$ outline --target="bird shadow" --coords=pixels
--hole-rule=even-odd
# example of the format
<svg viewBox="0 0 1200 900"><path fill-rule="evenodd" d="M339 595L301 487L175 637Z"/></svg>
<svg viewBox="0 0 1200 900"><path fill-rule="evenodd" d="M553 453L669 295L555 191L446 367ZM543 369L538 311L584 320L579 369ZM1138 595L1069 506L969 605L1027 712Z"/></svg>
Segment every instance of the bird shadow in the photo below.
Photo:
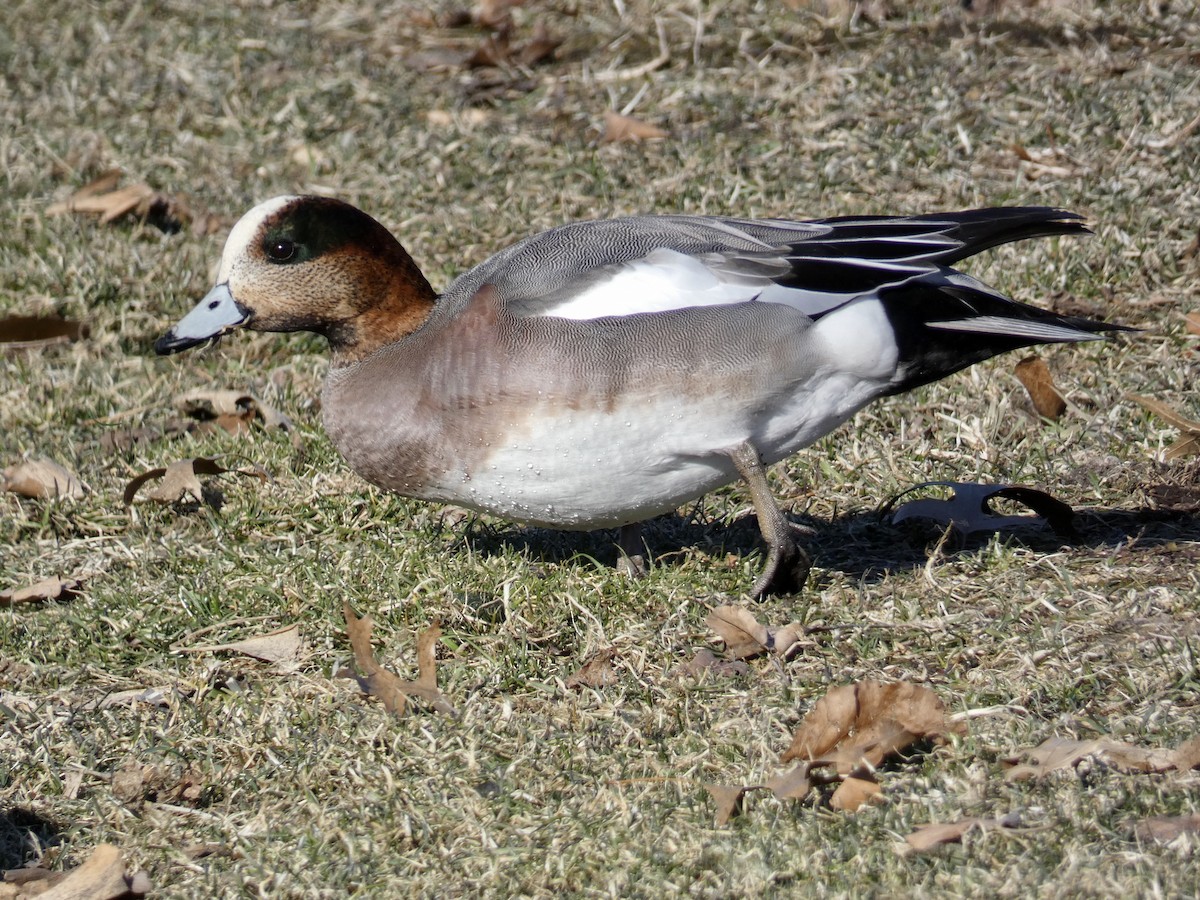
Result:
<svg viewBox="0 0 1200 900"><path fill-rule="evenodd" d="M46 849L56 846L63 841L63 828L57 823L27 808L11 807L0 811L0 870L18 869L30 860L40 858Z"/></svg>
<svg viewBox="0 0 1200 900"><path fill-rule="evenodd" d="M895 525L877 510L854 512L824 520L792 514L789 519L801 534L800 540L813 557L815 569L810 587L819 587L833 572L870 585L889 576L923 569L933 556L949 561L981 555L1000 533L1005 544L1047 554L1071 550L1105 555L1177 552L1176 542L1200 542L1200 509L1139 508L1095 508L1076 511L1071 534L1057 534L1046 526L1034 525L965 536L947 535L943 525L912 519ZM597 565L610 566L618 561L617 531L569 532L476 520L459 533L459 539L484 556L515 552L539 563L559 565L583 558ZM673 513L645 522L642 538L654 567L678 565L689 554L747 557L765 552L756 517L752 513L728 522L707 520L690 513Z"/></svg>

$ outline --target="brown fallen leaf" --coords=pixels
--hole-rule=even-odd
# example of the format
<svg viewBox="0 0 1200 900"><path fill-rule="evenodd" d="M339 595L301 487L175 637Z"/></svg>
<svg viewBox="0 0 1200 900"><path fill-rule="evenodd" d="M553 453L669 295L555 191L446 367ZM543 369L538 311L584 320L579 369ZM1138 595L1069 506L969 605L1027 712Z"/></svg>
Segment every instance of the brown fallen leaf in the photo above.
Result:
<svg viewBox="0 0 1200 900"><path fill-rule="evenodd" d="M26 603L70 600L77 596L82 586L82 581L77 578L64 579L56 576L19 589L7 589L0 592L0 606L14 606Z"/></svg>
<svg viewBox="0 0 1200 900"><path fill-rule="evenodd" d="M780 761L805 760L814 765L834 765L839 773L848 774L865 764L872 768L876 767L886 758L905 749L917 740L944 741L950 734L963 734L963 724L947 722L943 703L932 690L908 682L882 683L871 680L834 688L813 706L795 732L790 746Z"/></svg>
<svg viewBox="0 0 1200 900"><path fill-rule="evenodd" d="M736 659L749 658L769 651L785 658L789 658L803 637L804 629L799 623L790 623L784 626L772 627L762 625L747 608L734 605L723 605L716 608L706 617L705 622L726 645L726 656Z"/></svg>
<svg viewBox="0 0 1200 900"><path fill-rule="evenodd" d="M232 390L196 390L179 395L174 402L177 408L190 417L200 420L216 420L227 430L236 431L237 427L221 421L226 418L243 422L259 419L266 428L278 427L290 432L294 427L290 419L249 392Z"/></svg>
<svg viewBox="0 0 1200 900"><path fill-rule="evenodd" d="M707 648L701 648L693 658L677 668L676 672L698 678L708 674L718 677L738 677L748 675L751 671L749 665L741 660L736 660L723 659Z"/></svg>
<svg viewBox="0 0 1200 900"><path fill-rule="evenodd" d="M910 488L888 501L880 511L885 515L900 498L912 492L932 487L949 488L954 492L950 500L932 499L912 500L897 507L891 517L893 525L909 519L927 519L952 528L963 537L978 532L998 531L1015 527L1048 526L1060 537L1071 537L1075 535L1073 510L1067 504L1040 490L1023 486L944 482L926 482ZM1020 502L1035 512L1037 516L1001 516L991 512L990 501L996 498L1004 498Z"/></svg>
<svg viewBox="0 0 1200 900"><path fill-rule="evenodd" d="M1086 759L1093 758L1122 772L1156 774L1180 770L1181 765L1195 764L1195 746L1189 741L1175 751L1158 748L1141 747L1124 742L1107 739L1077 740L1052 737L1036 747L1024 749L1002 760L1002 765L1006 767L1005 781L1023 781L1039 778L1055 771L1073 769Z"/></svg>
<svg viewBox="0 0 1200 900"><path fill-rule="evenodd" d="M435 624L417 636L418 678L416 682L403 680L379 664L371 646L371 636L374 622L368 615L358 619L348 602L344 601L343 610L355 662L361 674L356 677L363 691L380 699L388 711L396 715L404 715L410 696L418 697L431 705L435 710L451 716L457 716L457 711L437 687L436 668L436 645L441 636L441 627Z"/></svg>
<svg viewBox="0 0 1200 900"><path fill-rule="evenodd" d="M0 475L0 486L3 490L34 498L51 498L68 497L77 499L83 496L84 490L77 477L59 464L46 457L27 461L5 469Z"/></svg>
<svg viewBox="0 0 1200 900"><path fill-rule="evenodd" d="M1200 310L1195 310L1189 312L1184 315L1185 329L1189 334L1200 336Z"/></svg>
<svg viewBox="0 0 1200 900"><path fill-rule="evenodd" d="M810 793L814 785L809 772L809 763L805 761L784 774L776 777L767 782L766 787L771 790L778 799L791 799L802 800Z"/></svg>
<svg viewBox="0 0 1200 900"><path fill-rule="evenodd" d="M1140 841L1167 844L1184 835L1200 835L1200 813L1190 815L1160 816L1141 819L1135 826L1135 835Z"/></svg>
<svg viewBox="0 0 1200 900"><path fill-rule="evenodd" d="M870 773L864 770L858 774L846 777L836 789L830 799L830 806L835 809L847 812L855 812L869 801L877 798L881 795L882 789L880 785Z"/></svg>
<svg viewBox="0 0 1200 900"><path fill-rule="evenodd" d="M1200 454L1200 422L1186 418L1168 405L1152 398L1138 395L1127 394L1126 396L1166 422L1181 431L1181 435L1164 453L1165 460L1170 461L1191 455Z"/></svg>
<svg viewBox="0 0 1200 900"><path fill-rule="evenodd" d="M1001 818L991 818L969 817L950 823L930 823L916 826L916 831L906 836L905 840L912 851L925 852L945 844L960 842L967 833L973 830L985 831L1005 828L1012 829L1021 827L1022 822L1019 814L1011 813Z"/></svg>
<svg viewBox="0 0 1200 900"><path fill-rule="evenodd" d="M276 664L286 669L291 668L300 662L306 651L306 643L297 623L262 635L233 642L211 645L201 645L177 648L179 652L190 653L201 653L226 651L238 653Z"/></svg>
<svg viewBox="0 0 1200 900"><path fill-rule="evenodd" d="M627 142L634 142L644 140L659 140L669 137L668 133L660 128L629 116L622 115L611 110L606 110L604 114L604 128L600 139L602 143Z"/></svg>
<svg viewBox="0 0 1200 900"><path fill-rule="evenodd" d="M0 350L20 350L41 349L58 344L74 342L87 337L90 332L89 326L81 322L54 317L30 316L7 316L0 319Z"/></svg>
<svg viewBox="0 0 1200 900"><path fill-rule="evenodd" d="M1016 364L1014 371L1016 376L1026 389L1037 413L1046 419L1057 420L1066 412L1067 403L1056 387L1045 360L1033 354L1023 359Z"/></svg>
<svg viewBox="0 0 1200 900"><path fill-rule="evenodd" d="M619 681L613 662L616 655L615 648L610 647L598 651L590 656L579 669L567 679L566 684L567 689L579 689L583 687L599 688L612 686Z"/></svg>
<svg viewBox="0 0 1200 900"><path fill-rule="evenodd" d="M142 473L127 484L123 496L124 505L129 508L144 484L155 479L162 479L162 483L145 492L148 498L161 503L173 503L191 500L197 503L206 503L199 475L218 475L228 473L256 477L265 482L269 480L267 473L256 466L247 466L239 468L226 468L211 458L200 457L183 460Z"/></svg>
<svg viewBox="0 0 1200 900"><path fill-rule="evenodd" d="M47 215L77 214L98 215L102 224L109 224L129 214L166 232L174 233L193 221L194 216L182 198L162 193L143 183L117 188L120 172L111 171L77 191L66 200L51 204L46 211Z"/></svg>
<svg viewBox="0 0 1200 900"><path fill-rule="evenodd" d="M706 784L705 787L712 797L716 805L715 827L721 827L728 823L731 819L741 814L743 797L755 787L751 786L735 786Z"/></svg>
<svg viewBox="0 0 1200 900"><path fill-rule="evenodd" d="M119 849L109 844L100 844L82 865L66 872L57 872L36 867L4 871L0 889L13 886L19 889L11 895L16 900L37 897L41 900L113 900L117 898L140 897L150 893L152 885L146 872L142 870L127 876L125 864Z"/></svg>

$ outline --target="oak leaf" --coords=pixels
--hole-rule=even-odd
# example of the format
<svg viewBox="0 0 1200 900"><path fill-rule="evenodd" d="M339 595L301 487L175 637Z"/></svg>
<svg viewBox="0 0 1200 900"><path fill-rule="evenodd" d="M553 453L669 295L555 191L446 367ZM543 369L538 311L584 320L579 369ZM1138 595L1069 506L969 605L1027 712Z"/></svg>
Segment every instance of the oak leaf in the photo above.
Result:
<svg viewBox="0 0 1200 900"><path fill-rule="evenodd" d="M1191 835L1200 836L1200 813L1189 815L1161 816L1144 818L1135 825L1135 834L1139 840L1164 844L1170 843L1183 835Z"/></svg>
<svg viewBox="0 0 1200 900"><path fill-rule="evenodd" d="M193 653L226 651L238 653L276 664L285 669L290 669L300 662L306 651L306 644L297 623L289 626L264 634L233 642L211 645L201 645L178 648L180 652Z"/></svg>
<svg viewBox="0 0 1200 900"><path fill-rule="evenodd" d="M616 653L615 648L609 647L596 652L589 657L580 668L567 679L566 687L570 689L578 689L584 687L602 688L618 683L618 677L613 664Z"/></svg>
<svg viewBox="0 0 1200 900"><path fill-rule="evenodd" d="M73 342L87 337L90 330L88 326L82 322L54 317L32 316L10 316L0 318L0 350L23 350L40 349L57 344Z"/></svg>
<svg viewBox="0 0 1200 900"><path fill-rule="evenodd" d="M768 652L789 658L803 637L804 629L798 622L778 627L763 626L747 608L734 605L723 605L716 608L706 617L705 622L725 644L725 655L734 659L744 659Z"/></svg>
<svg viewBox="0 0 1200 900"><path fill-rule="evenodd" d="M622 115L611 110L606 110L604 114L604 128L600 139L602 143L627 142L633 142L645 140L659 140L669 137L668 133L660 128L632 117Z"/></svg>
<svg viewBox="0 0 1200 900"><path fill-rule="evenodd" d="M398 716L405 714L410 696L417 697L430 704L435 710L451 716L457 716L457 711L437 687L436 666L436 645L442 634L440 626L436 624L420 633L417 644L418 666L418 679L414 681L403 680L380 664L374 654L371 644L371 635L374 623L370 616L357 617L348 602L344 602L343 611L355 662L360 674L355 676L361 688L367 693L380 699L388 711Z"/></svg>
<svg viewBox="0 0 1200 900"><path fill-rule="evenodd" d="M1164 457L1168 461L1200 453L1200 422L1186 418L1168 405L1149 397L1129 394L1125 396L1181 431L1180 437L1164 451Z"/></svg>
<svg viewBox="0 0 1200 900"><path fill-rule="evenodd" d="M1086 740L1077 740L1052 737L1036 747L1021 750L1001 761L1007 770L1004 777L1008 781L1022 781L1040 778L1052 772L1073 769L1086 759L1095 759L1122 772L1158 774L1174 771L1182 771L1200 764L1200 757L1194 739L1183 744L1175 750L1143 747L1105 738Z"/></svg>
<svg viewBox="0 0 1200 900"><path fill-rule="evenodd" d="M124 505L129 508L144 484L152 480L161 479L161 483L145 492L149 499L166 504L191 501L198 503L208 502L198 475L217 475L231 473L258 478L263 481L269 481L267 473L256 466L248 466L237 468L226 468L207 456L181 460L164 467L159 467L145 472L131 480L126 486L123 496Z"/></svg>
<svg viewBox="0 0 1200 900"><path fill-rule="evenodd" d="M59 464L47 458L40 458L26 461L6 469L0 474L0 486L6 491L33 498L49 498L68 497L77 499L83 496L84 491L82 485L76 476Z"/></svg>
<svg viewBox="0 0 1200 900"><path fill-rule="evenodd" d="M79 593L83 582L77 578L64 579L56 576L19 589L7 589L0 592L0 606L14 606L26 603L73 599Z"/></svg>
<svg viewBox="0 0 1200 900"><path fill-rule="evenodd" d="M1067 402L1054 384L1051 374L1044 360L1033 354L1023 359L1016 364L1014 372L1025 388L1038 415L1051 420L1058 420L1066 412Z"/></svg>
<svg viewBox="0 0 1200 900"><path fill-rule="evenodd" d="M917 852L926 852L944 844L961 842L964 836L973 830L984 831L1006 828L1013 829L1021 827L1022 822L1019 814L1012 813L1001 818L967 817L952 823L929 823L916 826L916 831L906 836L905 840L909 850Z"/></svg>

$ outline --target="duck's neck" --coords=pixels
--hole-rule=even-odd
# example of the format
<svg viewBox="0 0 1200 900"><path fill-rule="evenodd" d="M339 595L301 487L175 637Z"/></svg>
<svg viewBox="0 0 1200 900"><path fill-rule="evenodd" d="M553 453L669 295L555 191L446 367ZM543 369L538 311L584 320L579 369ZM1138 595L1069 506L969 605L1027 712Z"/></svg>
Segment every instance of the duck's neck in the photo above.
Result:
<svg viewBox="0 0 1200 900"><path fill-rule="evenodd" d="M433 311L437 298L436 293L405 251L401 250L396 257L376 270L376 276L362 285L361 311L352 318L329 327L326 334L331 346L333 367L338 368L351 365L364 359L383 347L401 340L421 327Z"/></svg>

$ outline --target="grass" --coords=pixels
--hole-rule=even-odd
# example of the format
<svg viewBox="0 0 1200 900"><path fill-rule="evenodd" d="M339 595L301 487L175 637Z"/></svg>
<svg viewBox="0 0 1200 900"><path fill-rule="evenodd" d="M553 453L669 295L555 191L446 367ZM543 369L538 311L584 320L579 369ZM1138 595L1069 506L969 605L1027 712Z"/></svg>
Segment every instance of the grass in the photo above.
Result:
<svg viewBox="0 0 1200 900"><path fill-rule="evenodd" d="M90 491L77 502L0 497L0 588L56 575L86 575L85 591L71 602L0 609L0 865L77 866L98 842L115 842L162 896L490 895L495 896L1187 895L1199 879L1194 847L1140 844L1131 828L1143 816L1196 811L1195 777L1131 776L1097 767L1036 783L1004 783L999 758L1056 734L1170 747L1197 732L1200 526L1193 511L1155 504L1154 485L1196 486L1196 460L1160 461L1176 433L1123 397L1150 394L1196 418L1195 345L1180 316L1195 304L1198 159L1197 14L1185 4L1100 3L971 17L949 4L920 0L882 24L829 25L784 3L532 4L515 12L519 42L540 22L565 40L555 59L530 69L423 69L421 52L477 44L479 32L442 26L449 8L405 3L72 4L15 3L0 24L7 99L0 107L0 314L57 313L89 322L91 338L69 346L0 355L0 465L45 454L78 473ZM773 471L777 493L795 519L816 526L814 580L804 595L759 603L760 620L810 625L803 652L786 664L757 660L749 677L692 681L674 670L707 642L706 611L744 598L762 559L744 491L725 489L651 527L652 573L633 585L611 571L614 536L531 531L386 495L353 478L323 434L315 402L325 365L322 345L309 337L237 334L212 351L156 360L150 343L208 288L224 237L43 214L46 208L112 165L230 223L256 200L284 192L327 191L359 204L395 229L436 286L519 236L570 219L645 211L810 216L1049 202L1088 214L1095 238L1022 244L970 261L969 270L1026 301L1080 306L1146 330L1131 338L1044 353L1073 410L1056 426L1035 420L1005 358L864 411L843 429ZM828 688L866 677L916 680L937 689L952 713L980 710L966 739L888 770L884 804L850 815L753 795L744 816L718 829L704 783L751 783L771 776L797 722ZM885 525L873 513L888 498L926 479L1014 481L1045 488L1080 510L1081 539L1065 544L1035 532L939 545L939 530ZM441 620L440 684L462 715L391 717L337 672L349 662L341 602L375 617L378 656L411 678L416 631ZM172 397L194 387L249 388L293 418L301 443L278 431L161 439L120 452L100 447L106 429L169 420ZM275 480L220 479L221 510L121 505L123 485L142 470L194 454L262 465ZM1032 830L979 836L928 856L901 856L893 848L916 824L1019 811ZM308 650L295 672L228 653L180 653L180 648L230 641L298 622ZM670 132L667 141L601 144L604 109L623 109ZM564 683L592 652L616 648L617 685L568 691ZM162 688L165 702L102 706L108 693ZM621 78L659 55L658 21L671 58L647 74Z"/></svg>

